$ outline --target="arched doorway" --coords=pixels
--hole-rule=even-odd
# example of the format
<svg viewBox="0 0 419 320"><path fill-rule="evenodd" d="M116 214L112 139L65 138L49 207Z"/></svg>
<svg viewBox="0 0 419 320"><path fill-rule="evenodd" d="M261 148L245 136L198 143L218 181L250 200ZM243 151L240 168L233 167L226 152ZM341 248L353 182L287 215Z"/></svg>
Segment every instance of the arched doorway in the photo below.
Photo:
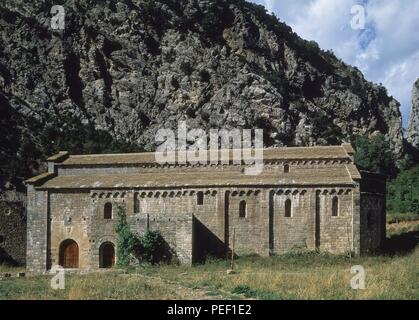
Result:
<svg viewBox="0 0 419 320"><path fill-rule="evenodd" d="M106 242L101 245L99 250L100 258L100 268L111 268L114 266L115 262L115 250L114 245L110 242Z"/></svg>
<svg viewBox="0 0 419 320"><path fill-rule="evenodd" d="M59 264L64 268L78 268L79 266L79 249L78 245L74 240L68 239L61 243L59 253Z"/></svg>

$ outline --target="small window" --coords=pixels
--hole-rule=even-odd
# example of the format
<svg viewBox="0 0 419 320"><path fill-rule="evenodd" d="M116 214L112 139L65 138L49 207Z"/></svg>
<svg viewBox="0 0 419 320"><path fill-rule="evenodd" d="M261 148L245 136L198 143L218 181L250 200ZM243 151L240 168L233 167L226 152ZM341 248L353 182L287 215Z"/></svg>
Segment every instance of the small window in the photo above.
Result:
<svg viewBox="0 0 419 320"><path fill-rule="evenodd" d="M285 217L291 217L291 200L289 199L288 198L285 202Z"/></svg>
<svg viewBox="0 0 419 320"><path fill-rule="evenodd" d="M140 211L140 202L139 195L138 193L134 193L134 213L139 213Z"/></svg>
<svg viewBox="0 0 419 320"><path fill-rule="evenodd" d="M339 214L339 202L338 197L334 196L336 197L333 197L332 204L332 216L337 217Z"/></svg>
<svg viewBox="0 0 419 320"><path fill-rule="evenodd" d="M0 244L4 242L5 241L5 237L2 235L0 235Z"/></svg>
<svg viewBox="0 0 419 320"><path fill-rule="evenodd" d="M290 171L290 166L287 164L285 164L284 167L284 173L289 173Z"/></svg>
<svg viewBox="0 0 419 320"><path fill-rule="evenodd" d="M197 193L197 205L203 205L204 199L204 193L201 191Z"/></svg>
<svg viewBox="0 0 419 320"><path fill-rule="evenodd" d="M112 219L112 204L108 202L104 206L104 219Z"/></svg>
<svg viewBox="0 0 419 320"><path fill-rule="evenodd" d="M239 205L239 217L241 218L245 218L247 214L247 206L246 201L242 200Z"/></svg>

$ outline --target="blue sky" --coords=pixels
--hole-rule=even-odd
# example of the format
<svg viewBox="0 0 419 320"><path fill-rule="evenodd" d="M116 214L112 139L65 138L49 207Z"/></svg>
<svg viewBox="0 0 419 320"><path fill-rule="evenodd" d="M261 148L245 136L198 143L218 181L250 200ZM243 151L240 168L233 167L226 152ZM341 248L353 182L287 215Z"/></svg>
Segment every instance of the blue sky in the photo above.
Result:
<svg viewBox="0 0 419 320"><path fill-rule="evenodd" d="M388 89L388 93L397 99L401 104L404 126L407 126L411 108L411 100L413 83L419 76L419 0L252 0L253 2L264 5L270 12L274 12L278 18L292 27L295 32L305 39L317 41L322 49L333 50L335 54L345 62L358 67L364 74L367 80L382 84ZM351 25L354 15L350 10L356 5L362 5L365 13L365 25L363 29L354 29Z"/></svg>

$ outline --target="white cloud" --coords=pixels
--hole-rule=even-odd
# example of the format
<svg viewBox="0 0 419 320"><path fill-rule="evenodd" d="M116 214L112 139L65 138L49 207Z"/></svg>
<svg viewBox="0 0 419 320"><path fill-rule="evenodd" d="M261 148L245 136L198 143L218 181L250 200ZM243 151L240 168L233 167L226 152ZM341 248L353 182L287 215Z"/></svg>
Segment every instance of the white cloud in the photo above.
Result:
<svg viewBox="0 0 419 320"><path fill-rule="evenodd" d="M274 0L267 0L265 1L266 7L266 8L270 14L271 13L274 12Z"/></svg>
<svg viewBox="0 0 419 320"><path fill-rule="evenodd" d="M358 66L368 80L378 83L382 83L387 87L389 94L394 96L401 104L401 109L405 126L407 122L411 106L411 92L413 84L419 76L419 0L341 0L337 1L323 0L253 0L259 4L263 4L289 25L303 38L317 41L323 49L331 49L347 63ZM361 31L352 29L350 23L352 18L351 11L352 5L363 4L366 10L366 30Z"/></svg>

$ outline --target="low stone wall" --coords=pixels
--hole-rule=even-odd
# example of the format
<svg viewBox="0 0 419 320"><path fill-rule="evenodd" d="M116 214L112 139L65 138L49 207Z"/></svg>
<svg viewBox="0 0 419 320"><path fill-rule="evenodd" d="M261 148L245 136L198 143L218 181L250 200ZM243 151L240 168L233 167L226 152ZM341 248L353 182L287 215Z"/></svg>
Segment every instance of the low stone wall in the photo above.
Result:
<svg viewBox="0 0 419 320"><path fill-rule="evenodd" d="M131 223L132 230L139 234L143 234L148 229L153 231L155 230L160 232L167 245L168 250L167 255L170 255L166 258L177 258L181 264L192 265L193 245L193 214L184 214L183 216L175 217L169 217L165 214L136 214Z"/></svg>

